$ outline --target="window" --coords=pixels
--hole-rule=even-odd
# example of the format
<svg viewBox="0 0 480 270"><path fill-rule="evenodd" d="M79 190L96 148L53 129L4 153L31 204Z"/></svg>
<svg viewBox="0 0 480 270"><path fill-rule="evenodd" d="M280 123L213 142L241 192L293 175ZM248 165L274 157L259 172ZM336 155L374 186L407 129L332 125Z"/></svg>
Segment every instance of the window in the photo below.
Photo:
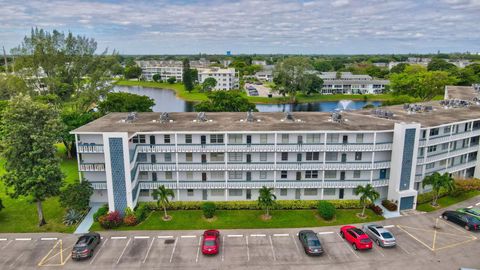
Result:
<svg viewBox="0 0 480 270"><path fill-rule="evenodd" d="M224 153L210 153L210 160L213 161L217 162L222 161L224 161Z"/></svg>
<svg viewBox="0 0 480 270"><path fill-rule="evenodd" d="M281 155L281 160L284 161L288 161L288 152L282 152Z"/></svg>
<svg viewBox="0 0 480 270"><path fill-rule="evenodd" d="M142 172L139 172L139 179L143 180L148 179L148 172L144 171L140 171Z"/></svg>
<svg viewBox="0 0 480 270"><path fill-rule="evenodd" d="M139 153L137 156L137 161L140 162L146 162L147 160L147 155L144 153Z"/></svg>
<svg viewBox="0 0 480 270"><path fill-rule="evenodd" d="M211 179L221 180L224 179L224 172L220 171L213 171L211 172L210 173Z"/></svg>
<svg viewBox="0 0 480 270"><path fill-rule="evenodd" d="M242 179L242 171L229 171L228 173L229 179Z"/></svg>
<svg viewBox="0 0 480 270"><path fill-rule="evenodd" d="M315 160L319 160L319 152L307 152L306 155L306 160L308 161Z"/></svg>
<svg viewBox="0 0 480 270"><path fill-rule="evenodd" d="M358 160L356 161L361 160L362 160L362 152L355 152L355 160Z"/></svg>
<svg viewBox="0 0 480 270"><path fill-rule="evenodd" d="M288 172L286 171L281 171L281 179L286 179L288 176Z"/></svg>
<svg viewBox="0 0 480 270"><path fill-rule="evenodd" d="M439 163L440 166L445 166L446 164L446 160L444 159L445 160L440 160Z"/></svg>
<svg viewBox="0 0 480 270"><path fill-rule="evenodd" d="M435 145L433 146L429 146L428 149L429 154L431 152L435 152L437 150L437 146Z"/></svg>
<svg viewBox="0 0 480 270"><path fill-rule="evenodd" d="M312 188L308 188L304 189L304 195L307 196L314 196L318 195L318 189Z"/></svg>
<svg viewBox="0 0 480 270"><path fill-rule="evenodd" d="M260 179L266 179L267 177L267 172L265 171L260 171L259 176L260 174Z"/></svg>
<svg viewBox="0 0 480 270"><path fill-rule="evenodd" d="M165 153L164 156L165 162L171 162L172 161L172 157L171 153Z"/></svg>
<svg viewBox="0 0 480 270"><path fill-rule="evenodd" d="M186 134L185 137L185 143L190 144L192 143L192 135L190 134Z"/></svg>
<svg viewBox="0 0 480 270"><path fill-rule="evenodd" d="M309 143L320 143L320 134L307 134L306 137L306 142Z"/></svg>
<svg viewBox="0 0 480 270"><path fill-rule="evenodd" d="M331 196L336 194L336 189L334 188L325 188L324 191L324 195L328 195Z"/></svg>
<svg viewBox="0 0 480 270"><path fill-rule="evenodd" d="M224 196L225 192L224 191L226 190L222 189L213 189L209 192L211 192L211 196Z"/></svg>
<svg viewBox="0 0 480 270"><path fill-rule="evenodd" d="M242 142L242 134L229 134L229 140L228 142L232 144L241 144Z"/></svg>
<svg viewBox="0 0 480 270"><path fill-rule="evenodd" d="M224 139L223 134L214 134L210 135L210 143L224 143Z"/></svg>
<svg viewBox="0 0 480 270"><path fill-rule="evenodd" d="M448 149L449 143L443 143L442 146L442 150L444 150Z"/></svg>
<svg viewBox="0 0 480 270"><path fill-rule="evenodd" d="M305 178L311 178L315 179L318 178L318 170L308 170L306 171L305 172Z"/></svg>
<svg viewBox="0 0 480 270"><path fill-rule="evenodd" d="M445 127L444 128L444 132L445 134L449 134L451 131L451 126L447 126Z"/></svg>
<svg viewBox="0 0 480 270"><path fill-rule="evenodd" d="M134 136L132 139L132 142L135 143L146 143L146 136L144 135L136 135L138 136Z"/></svg>
<svg viewBox="0 0 480 270"><path fill-rule="evenodd" d="M190 172L186 172L186 176L187 180L189 180L193 179L193 172L189 171Z"/></svg>
<svg viewBox="0 0 480 270"><path fill-rule="evenodd" d="M193 160L193 153L187 153L185 154L186 156L186 161L188 162L192 162Z"/></svg>
<svg viewBox="0 0 480 270"><path fill-rule="evenodd" d="M338 177L337 176L337 171L333 170L326 170L325 173L325 178L330 178L330 179Z"/></svg>
<svg viewBox="0 0 480 270"><path fill-rule="evenodd" d="M170 180L173 178L173 172L171 171L165 171L165 179Z"/></svg>
<svg viewBox="0 0 480 270"><path fill-rule="evenodd" d="M192 189L187 189L187 196L192 197L190 196L194 196L194 190Z"/></svg>
<svg viewBox="0 0 480 270"><path fill-rule="evenodd" d="M435 167L435 163L434 162L426 164L426 169L428 169L426 170L431 169Z"/></svg>
<svg viewBox="0 0 480 270"><path fill-rule="evenodd" d="M229 196L242 196L243 192L242 191L244 190L238 189L229 189Z"/></svg>
<svg viewBox="0 0 480 270"><path fill-rule="evenodd" d="M429 132L430 136L435 136L439 134L439 129L437 128L432 128L434 129L430 129L430 134Z"/></svg>
<svg viewBox="0 0 480 270"><path fill-rule="evenodd" d="M282 134L281 142L284 143L289 143L289 135L287 134Z"/></svg>
<svg viewBox="0 0 480 270"><path fill-rule="evenodd" d="M363 143L364 135L365 134L357 134L356 137L356 143Z"/></svg>
<svg viewBox="0 0 480 270"><path fill-rule="evenodd" d="M326 156L325 157L326 161L337 161L338 159L338 153L336 152L326 152Z"/></svg>
<svg viewBox="0 0 480 270"><path fill-rule="evenodd" d="M141 189L139 195L139 196L143 197L147 197L150 196L150 193L148 189Z"/></svg>
<svg viewBox="0 0 480 270"><path fill-rule="evenodd" d="M260 154L260 161L267 161L267 153L263 152L261 153Z"/></svg>
<svg viewBox="0 0 480 270"><path fill-rule="evenodd" d="M280 196L287 196L288 192L288 189L280 189Z"/></svg>
<svg viewBox="0 0 480 270"><path fill-rule="evenodd" d="M360 178L361 176L361 171L360 170L356 170L354 171L353 172L353 178Z"/></svg>
<svg viewBox="0 0 480 270"><path fill-rule="evenodd" d="M170 144L171 142L170 135L164 135L164 143L166 144Z"/></svg>
<svg viewBox="0 0 480 270"><path fill-rule="evenodd" d="M264 144L268 143L268 135L266 134L261 134L260 137L260 143Z"/></svg>
<svg viewBox="0 0 480 270"><path fill-rule="evenodd" d="M229 156L229 161L236 162L241 162L242 160L242 153L230 153L228 154Z"/></svg>
<svg viewBox="0 0 480 270"><path fill-rule="evenodd" d="M327 134L327 143L338 143L339 138L339 134Z"/></svg>

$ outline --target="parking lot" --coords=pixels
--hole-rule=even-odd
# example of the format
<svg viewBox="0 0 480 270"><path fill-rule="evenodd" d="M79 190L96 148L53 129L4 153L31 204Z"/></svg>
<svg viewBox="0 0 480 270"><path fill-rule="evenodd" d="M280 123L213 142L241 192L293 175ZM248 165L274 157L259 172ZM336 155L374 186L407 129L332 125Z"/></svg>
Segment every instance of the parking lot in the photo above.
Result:
<svg viewBox="0 0 480 270"><path fill-rule="evenodd" d="M380 222L396 236L397 246L393 248L382 248L374 245L372 250L362 251L354 250L339 234L339 226L312 228L318 235L325 250L321 257L310 257L305 255L297 235L299 229L226 230L221 230L219 255L213 256L204 256L201 252L202 231L162 231L102 232L102 240L91 259L83 261L72 261L69 254L77 238L75 235L59 234L0 234L0 269L26 269L54 267L64 269L159 269L223 269L227 268L240 269L264 269L268 267L287 269L308 269L323 266L336 269L348 269L354 266L360 269L383 269L388 262L388 269L403 269L406 263L414 269L457 269L461 267L480 268L480 259L477 251L480 247L479 234L467 231L438 217L438 213L403 217Z"/></svg>

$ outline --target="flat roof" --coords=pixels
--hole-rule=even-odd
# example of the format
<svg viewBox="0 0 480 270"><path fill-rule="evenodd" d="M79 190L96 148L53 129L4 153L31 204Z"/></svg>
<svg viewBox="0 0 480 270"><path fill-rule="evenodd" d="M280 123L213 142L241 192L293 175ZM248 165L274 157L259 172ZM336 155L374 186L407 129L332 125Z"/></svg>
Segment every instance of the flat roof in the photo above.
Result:
<svg viewBox="0 0 480 270"><path fill-rule="evenodd" d="M278 131L338 131L342 130L355 131L370 131L393 130L395 123L418 123L423 127L432 127L450 123L476 119L480 119L480 104L472 102L469 106L456 108L442 106L439 101L428 101L417 105L431 106L431 111L413 112L404 109L403 105L387 106L378 108L378 109L392 112L394 116L389 119L377 117L372 109L367 110L347 111L342 112L343 122L337 123L332 121L330 112L293 112L294 121L285 120L285 114L280 112L254 112L254 122L246 122L247 112L234 112L206 113L207 122L201 122L197 120L197 113L191 112L169 113L169 117L173 122L160 122L160 112L138 113L135 121L125 123L128 113L111 113L72 131L74 133L127 132L131 134L138 132L211 132ZM477 95L473 87L466 87L448 86L447 96L453 98L461 98L471 102Z"/></svg>

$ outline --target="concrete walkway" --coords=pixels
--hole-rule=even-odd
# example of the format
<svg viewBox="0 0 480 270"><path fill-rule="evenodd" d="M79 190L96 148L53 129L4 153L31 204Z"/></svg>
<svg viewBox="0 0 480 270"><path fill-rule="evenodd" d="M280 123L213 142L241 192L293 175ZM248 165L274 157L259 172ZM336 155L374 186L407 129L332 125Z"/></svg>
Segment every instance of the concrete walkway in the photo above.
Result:
<svg viewBox="0 0 480 270"><path fill-rule="evenodd" d="M98 209L102 207L103 203L92 203L91 206L90 210L79 225L74 233L75 234L81 234L88 233L90 229L90 228L93 224L94 220L93 221L93 216L98 210Z"/></svg>

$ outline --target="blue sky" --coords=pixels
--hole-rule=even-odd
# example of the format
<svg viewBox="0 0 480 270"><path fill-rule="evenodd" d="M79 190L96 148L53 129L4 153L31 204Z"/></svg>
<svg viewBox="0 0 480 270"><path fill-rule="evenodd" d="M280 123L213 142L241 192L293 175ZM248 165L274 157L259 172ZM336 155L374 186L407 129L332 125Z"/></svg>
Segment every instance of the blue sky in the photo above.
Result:
<svg viewBox="0 0 480 270"><path fill-rule="evenodd" d="M0 20L0 45L10 48L19 44L33 26L50 30L56 29L95 38L99 44L99 48L114 48L125 54L148 54L215 53L224 54L228 49L234 53L292 53L307 54L410 53L469 51L480 52L480 0L336 0L332 1L254 0L231 1L227 0L196 1L186 0L177 1L159 0L116 1L112 0L69 1L61 0L37 1L0 0L1 13Z"/></svg>

